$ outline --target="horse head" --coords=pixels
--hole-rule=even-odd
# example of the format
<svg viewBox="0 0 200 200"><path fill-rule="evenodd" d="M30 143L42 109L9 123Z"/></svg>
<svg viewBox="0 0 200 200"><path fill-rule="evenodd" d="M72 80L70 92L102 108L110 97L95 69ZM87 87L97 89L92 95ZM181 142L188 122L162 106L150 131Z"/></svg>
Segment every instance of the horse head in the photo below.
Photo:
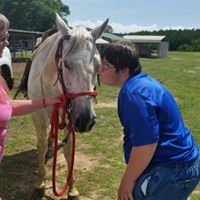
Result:
<svg viewBox="0 0 200 200"><path fill-rule="evenodd" d="M56 13L56 19L58 32L60 40L59 40L62 47L57 49L61 52L59 60L59 71L61 71L60 90L61 93L65 93L64 95L72 94L76 95L77 94L85 93L85 95L78 95L70 100L70 120L74 125L78 132L83 132L90 131L95 123L96 119L96 115L93 107L94 95L92 95L97 82L97 73L98 69L101 65L101 60L100 55L97 49L94 41L100 37L104 29L108 23L108 19L102 24L91 31L89 31L82 27L78 27L70 28Z"/></svg>

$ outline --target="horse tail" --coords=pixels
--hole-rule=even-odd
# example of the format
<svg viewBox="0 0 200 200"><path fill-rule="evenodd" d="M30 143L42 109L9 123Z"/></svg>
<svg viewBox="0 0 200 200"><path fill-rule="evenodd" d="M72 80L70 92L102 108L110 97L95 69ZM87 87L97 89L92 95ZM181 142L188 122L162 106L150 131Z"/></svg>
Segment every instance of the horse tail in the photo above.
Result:
<svg viewBox="0 0 200 200"><path fill-rule="evenodd" d="M24 97L28 97L28 93L27 95L28 89L28 80L31 67L32 62L33 61L29 58L26 64L24 72L20 83L18 87L17 86L17 90L16 93L15 93L13 98L16 99L19 93L22 92L24 95Z"/></svg>

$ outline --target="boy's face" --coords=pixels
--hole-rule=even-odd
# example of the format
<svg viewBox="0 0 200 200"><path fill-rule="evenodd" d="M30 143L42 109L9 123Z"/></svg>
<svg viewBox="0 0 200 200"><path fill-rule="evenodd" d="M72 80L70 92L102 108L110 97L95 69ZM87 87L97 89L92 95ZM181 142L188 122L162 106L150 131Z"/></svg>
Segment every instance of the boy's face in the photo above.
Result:
<svg viewBox="0 0 200 200"><path fill-rule="evenodd" d="M116 73L116 69L115 68L113 64L112 66L112 64L108 62L106 58L103 58L102 61L102 66L99 71L100 79L101 82L106 85L111 85L116 86L118 85L119 77L119 73Z"/></svg>

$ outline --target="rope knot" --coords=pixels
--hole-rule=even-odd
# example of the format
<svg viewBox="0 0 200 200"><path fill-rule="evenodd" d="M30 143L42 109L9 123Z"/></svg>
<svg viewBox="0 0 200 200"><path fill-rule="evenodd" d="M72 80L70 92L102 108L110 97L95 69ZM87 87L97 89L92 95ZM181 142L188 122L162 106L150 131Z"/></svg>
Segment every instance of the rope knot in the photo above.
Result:
<svg viewBox="0 0 200 200"><path fill-rule="evenodd" d="M61 108L65 109L67 104L67 97L65 95L61 95L57 97L61 100L61 103L57 105L60 109Z"/></svg>
<svg viewBox="0 0 200 200"><path fill-rule="evenodd" d="M61 130L63 130L66 126L66 122L63 122L59 124L58 128Z"/></svg>

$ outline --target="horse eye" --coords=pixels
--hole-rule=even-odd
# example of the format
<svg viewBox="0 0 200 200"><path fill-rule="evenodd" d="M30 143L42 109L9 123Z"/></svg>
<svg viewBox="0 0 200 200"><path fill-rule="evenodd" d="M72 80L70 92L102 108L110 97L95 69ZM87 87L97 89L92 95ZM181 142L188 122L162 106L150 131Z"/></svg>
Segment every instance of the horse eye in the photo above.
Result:
<svg viewBox="0 0 200 200"><path fill-rule="evenodd" d="M64 66L69 69L71 69L70 65L66 62L68 61L64 61Z"/></svg>

